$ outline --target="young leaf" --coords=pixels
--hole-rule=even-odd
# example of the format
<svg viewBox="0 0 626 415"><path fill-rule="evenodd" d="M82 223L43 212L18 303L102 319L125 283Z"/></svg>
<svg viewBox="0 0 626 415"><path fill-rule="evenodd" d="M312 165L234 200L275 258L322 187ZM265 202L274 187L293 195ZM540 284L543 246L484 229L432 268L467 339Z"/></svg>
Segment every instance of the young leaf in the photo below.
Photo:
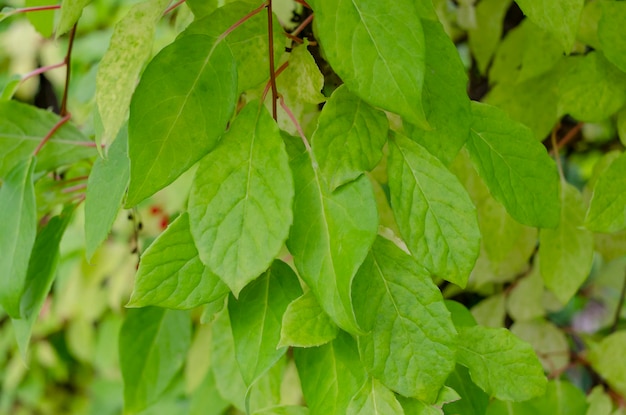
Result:
<svg viewBox="0 0 626 415"><path fill-rule="evenodd" d="M308 290L305 294L291 302L288 306L283 315L279 347L289 346L300 347L308 347L319 346L333 340L338 335L338 328L320 306L313 292Z"/></svg>
<svg viewBox="0 0 626 415"><path fill-rule="evenodd" d="M585 224L588 229L599 232L605 232L610 233L619 231L626 228L626 183L623 179L626 172L626 153L624 153L612 162L606 171L602 173L595 186L589 208L586 215Z"/></svg>
<svg viewBox="0 0 626 415"><path fill-rule="evenodd" d="M120 210L129 180L130 163L127 152L128 141L126 132L124 131L111 147L107 158L98 158L95 162L88 179L85 202L85 249L87 260L91 260L96 250L107 237Z"/></svg>
<svg viewBox="0 0 626 415"><path fill-rule="evenodd" d="M546 387L547 381L540 363L530 345L520 340L505 329L496 329L479 326L459 328L459 342L457 358L458 362L469 369L472 380L480 387L491 396L501 400L512 401L522 401L543 395Z"/></svg>
<svg viewBox="0 0 626 415"><path fill-rule="evenodd" d="M393 415L404 414L404 410L396 398L393 392L376 379L370 378L353 397L347 409L346 415L374 414L387 415Z"/></svg>
<svg viewBox="0 0 626 415"><path fill-rule="evenodd" d="M430 272L464 288L479 252L480 238L475 208L465 190L454 175L448 171L444 165L421 146L401 135L396 135L390 143L388 170L392 206L399 227L410 251Z"/></svg>
<svg viewBox="0 0 626 415"><path fill-rule="evenodd" d="M191 326L188 312L152 307L146 308L129 310L128 314L120 332L119 354L120 358L120 366L124 382L124 406L126 411L139 412L155 402L164 392L176 374L182 367L188 349L191 343Z"/></svg>
<svg viewBox="0 0 626 415"><path fill-rule="evenodd" d="M266 270L285 242L292 220L293 181L289 167L287 154L277 126L267 111L256 101L251 101L241 112L234 121L217 148L203 159L196 172L190 195L189 210L191 229L201 260L226 282L236 296L247 284Z"/></svg>
<svg viewBox="0 0 626 415"><path fill-rule="evenodd" d="M425 41L417 7L412 0L398 0L393 3L393 7L377 0L348 1L322 0L310 1L315 14L314 27L328 61L335 71L352 91L368 103L399 114L408 121L423 128L429 128L422 104L422 89L424 78Z"/></svg>
<svg viewBox="0 0 626 415"><path fill-rule="evenodd" d="M228 302L228 307L235 346L235 353L244 380L248 387L266 371L287 351L286 347L278 347L280 339L282 317L290 302L303 293L297 277L291 268L283 262L275 261L269 270L252 283L242 290L238 299L231 297Z"/></svg>
<svg viewBox="0 0 626 415"><path fill-rule="evenodd" d="M485 74L492 57L496 50L502 36L503 22L506 13L510 6L512 0L483 0L475 6L476 23L475 27L468 30L468 43L479 69L481 73Z"/></svg>
<svg viewBox="0 0 626 415"><path fill-rule="evenodd" d="M443 415L443 411L439 408L428 404L416 399L406 398L399 395L398 394L397 398L402 407L405 414L416 415Z"/></svg>
<svg viewBox="0 0 626 415"><path fill-rule="evenodd" d="M62 0L59 19L56 25L55 32L56 39L69 31L79 19L85 6L89 5L90 0Z"/></svg>
<svg viewBox="0 0 626 415"><path fill-rule="evenodd" d="M547 31L551 32L561 41L564 51L569 54L574 44L575 38L578 28L582 11L584 4L584 0L516 0L516 2L528 18L540 27Z"/></svg>
<svg viewBox="0 0 626 415"><path fill-rule="evenodd" d="M489 105L473 102L472 106L473 120L471 133L467 145L472 161L495 199L502 203L513 218L523 224L541 227L555 227L559 224L560 202L558 191L559 179L554 161L549 157L544 146L535 140L530 130L524 126L511 120L501 111Z"/></svg>
<svg viewBox="0 0 626 415"><path fill-rule="evenodd" d="M22 75L16 74L8 78L0 94L0 100L7 101L11 100L21 84L22 80Z"/></svg>
<svg viewBox="0 0 626 415"><path fill-rule="evenodd" d="M620 68L622 72L626 72L626 39L623 35L624 29L624 23L626 20L626 3L613 1L615 2L599 2L602 9L602 16L598 24L597 31L601 46L601 48L607 59Z"/></svg>
<svg viewBox="0 0 626 415"><path fill-rule="evenodd" d="M230 48L223 42L216 43L212 38L200 35L191 35L180 38L162 50L145 69L131 101L129 124L129 155L131 162L130 184L126 206L133 206L172 182L214 147L225 128L235 107L237 88L236 66Z"/></svg>
<svg viewBox="0 0 626 415"><path fill-rule="evenodd" d="M134 289L127 307L142 307L150 305L180 309L188 309L223 298L228 291L226 285L200 261L198 254L189 229L189 218L187 213L183 213L154 241L142 255L136 278Z"/></svg>
<svg viewBox="0 0 626 415"><path fill-rule="evenodd" d="M321 172L332 190L346 183L355 179L365 171L372 170L382 157L382 148L387 139L388 123L385 113L375 109L350 92L346 86L342 85L335 90L323 109L320 115L317 128L312 138L312 146L315 157L320 166Z"/></svg>
<svg viewBox="0 0 626 415"><path fill-rule="evenodd" d="M363 176L331 193L322 178L318 166L313 167L308 153L304 153L291 162L296 190L294 202L294 220L287 243L300 275L311 289L326 313L343 329L355 333L360 331L356 322L352 308L351 291L353 278L376 236L378 220L373 192L367 178Z"/></svg>
<svg viewBox="0 0 626 415"><path fill-rule="evenodd" d="M617 357L621 355L626 346L626 331L618 331L602 339L599 343L592 346L589 355L589 359L594 369L606 380L613 390L621 394L626 394L626 362L622 359Z"/></svg>
<svg viewBox="0 0 626 415"><path fill-rule="evenodd" d="M388 387L405 396L415 397L426 402L433 402L439 390L454 367L456 348L456 331L440 292L427 272L392 242L378 237L355 278L353 292L354 309L360 325L368 333L358 338L359 351L363 363L373 377L380 380Z"/></svg>
<svg viewBox="0 0 626 415"><path fill-rule="evenodd" d="M151 53L151 47L157 21L162 17L163 11L168 4L170 0L147 0L132 7L126 15L115 25L109 47L99 64L96 79L96 100L104 129L102 136L96 135L98 144L107 145L115 139L127 115L133 92L140 72Z"/></svg>
<svg viewBox="0 0 626 415"><path fill-rule="evenodd" d="M36 161L35 157L31 157L16 164L3 180L0 189L0 210L3 216L0 222L0 269L3 273L0 277L0 304L11 318L19 318L23 317L20 307L20 303L26 283L27 273L31 251L35 242L37 230L37 219L36 202L33 181L33 172L35 168Z"/></svg>
<svg viewBox="0 0 626 415"><path fill-rule="evenodd" d="M570 361L569 347L568 340L564 333L557 326L550 322L542 319L536 319L532 321L516 322L510 329L512 333L533 346L545 370L549 372L566 368Z"/></svg>

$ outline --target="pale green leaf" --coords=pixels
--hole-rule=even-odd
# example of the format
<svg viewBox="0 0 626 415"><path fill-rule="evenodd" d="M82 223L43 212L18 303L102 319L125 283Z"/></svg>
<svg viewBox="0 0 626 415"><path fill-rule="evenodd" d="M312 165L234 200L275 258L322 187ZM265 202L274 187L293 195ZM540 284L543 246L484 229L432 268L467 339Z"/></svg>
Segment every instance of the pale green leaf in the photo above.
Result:
<svg viewBox="0 0 626 415"><path fill-rule="evenodd" d="M136 85L139 74L151 53L151 48L157 21L162 17L163 10L169 4L169 0L148 0L133 6L123 18L115 25L109 46L98 66L98 71L96 77L96 101L104 130L101 136L97 135L98 143L107 146L115 139L127 116L132 95Z"/></svg>
<svg viewBox="0 0 626 415"><path fill-rule="evenodd" d="M626 38L624 35L624 23L626 20L626 3L618 1L601 1L600 5L602 12L602 16L599 21L597 28L597 32L602 50L608 60L610 61L624 72L626 72Z"/></svg>
<svg viewBox="0 0 626 415"><path fill-rule="evenodd" d="M609 167L601 174L595 186L589 208L586 215L585 224L588 229L600 232L616 232L626 228L626 182L624 178L626 174L626 153L624 153L611 163Z"/></svg>
<svg viewBox="0 0 626 415"><path fill-rule="evenodd" d="M191 35L180 38L162 50L150 63L143 73L131 102L129 125L129 155L131 162L130 186L126 206L133 206L172 182L214 147L225 129L235 107L237 87L236 67L230 48L223 42L216 43L209 36Z"/></svg>
<svg viewBox="0 0 626 415"><path fill-rule="evenodd" d="M531 346L517 338L510 332L504 328L496 329L479 326L459 328L459 341L457 358L459 363L465 366L469 369L472 380L488 394L500 400L513 401L524 401L544 394L547 382L541 366Z"/></svg>
<svg viewBox="0 0 626 415"><path fill-rule="evenodd" d="M16 14L16 9L13 7L4 6L0 11L0 22L13 15Z"/></svg>
<svg viewBox="0 0 626 415"><path fill-rule="evenodd" d="M452 321L455 327L459 327L472 326L477 324L476 320L468 309L462 304L456 301L452 300L445 300L444 302L447 309L450 311L451 315Z"/></svg>
<svg viewBox="0 0 626 415"><path fill-rule="evenodd" d="M452 387L462 398L445 405L444 410L446 414L484 414L489 403L489 396L481 389L473 383L467 369L460 365L456 365L455 369L450 375L446 381L446 385Z"/></svg>
<svg viewBox="0 0 626 415"><path fill-rule="evenodd" d="M586 415L587 406L584 393L577 387L566 381L555 380L548 383L545 394L543 396L524 402L512 402L492 401L486 415L536 415L540 414L559 415Z"/></svg>
<svg viewBox="0 0 626 415"><path fill-rule="evenodd" d="M626 229L618 232L609 234L603 233L593 233L594 241L594 250L602 256L604 260L609 261L625 256L626 256Z"/></svg>
<svg viewBox="0 0 626 415"><path fill-rule="evenodd" d="M254 412L254 415L309 415L309 410L307 407L292 405L283 405L274 407L266 408Z"/></svg>
<svg viewBox="0 0 626 415"><path fill-rule="evenodd" d="M473 123L471 135L466 144L473 162L478 172L485 182L494 198L503 204L511 216L522 224L543 227L554 227L558 225L560 209L560 203L558 191L559 180L555 163L548 155L544 146L535 140L530 130L524 126L511 120L501 111L489 105L472 102Z"/></svg>
<svg viewBox="0 0 626 415"><path fill-rule="evenodd" d="M0 94L0 100L6 101L11 100L18 89L22 81L22 76L17 74L8 78ZM2 20L0 17L0 21Z"/></svg>
<svg viewBox="0 0 626 415"><path fill-rule="evenodd" d="M506 308L510 317L516 322L527 321L543 316L546 312L543 306L543 297L544 293L542 277L537 266L534 266L529 274L517 280L506 299ZM558 258L553 259L558 261Z"/></svg>
<svg viewBox="0 0 626 415"><path fill-rule="evenodd" d="M307 347L318 346L331 341L337 336L338 329L329 316L322 309L312 291L305 292L305 294L291 302L288 306L283 315L279 347L289 346L300 347Z"/></svg>
<svg viewBox="0 0 626 415"><path fill-rule="evenodd" d="M88 178L85 202L85 251L87 259L91 260L96 250L107 237L122 205L128 184L130 164L127 153L128 141L127 134L124 129L118 138L111 147L106 158L98 158L95 162Z"/></svg>
<svg viewBox="0 0 626 415"><path fill-rule="evenodd" d="M534 320L536 321L516 322L511 328L511 332L523 340L531 344L538 356L540 361L546 372L551 373L555 373L564 368L570 363L570 350L568 340L563 332L551 322L543 320Z"/></svg>
<svg viewBox="0 0 626 415"><path fill-rule="evenodd" d="M82 14L84 8L89 4L90 0L62 0L61 5L59 18L55 27L55 36L58 38L69 31L75 25Z"/></svg>
<svg viewBox="0 0 626 415"><path fill-rule="evenodd" d="M418 144L400 135L396 135L390 143L390 151L388 168L391 203L398 225L410 251L430 272L464 288L479 252L480 236L476 215L476 210L467 193L458 180L441 162Z"/></svg>
<svg viewBox="0 0 626 415"><path fill-rule="evenodd" d="M154 241L142 255L136 277L134 289L127 307L142 307L150 305L179 309L187 309L196 307L202 304L222 299L228 290L225 284L201 262L189 229L189 218L187 213L183 213Z"/></svg>
<svg viewBox="0 0 626 415"><path fill-rule="evenodd" d="M29 21L33 26L45 39L52 35L54 28L55 14L56 10L44 10L46 11L31 12L26 14ZM52 4L49 0L25 0L24 5L26 7L33 7L44 6Z"/></svg>
<svg viewBox="0 0 626 415"><path fill-rule="evenodd" d="M119 348L120 366L124 383L124 406L127 411L137 412L142 410L159 399L182 366L191 341L191 324L188 312L152 307L129 310L125 321L121 328Z"/></svg>
<svg viewBox="0 0 626 415"><path fill-rule="evenodd" d="M198 20L208 15L216 10L219 6L219 0L187 0L186 3L193 13L197 21Z"/></svg>
<svg viewBox="0 0 626 415"><path fill-rule="evenodd" d="M499 293L486 298L471 308L471 312L477 323L483 326L495 328L500 328L504 326L504 321L506 313L506 298L503 293Z"/></svg>
<svg viewBox="0 0 626 415"><path fill-rule="evenodd" d="M314 27L328 61L334 70L354 93L372 105L397 113L410 122L425 128L429 125L422 106L422 88L424 81L425 40L417 6L412 0L398 0L393 3L393 7L377 0L315 0L310 3L315 13Z"/></svg>
<svg viewBox="0 0 626 415"><path fill-rule="evenodd" d="M393 392L376 379L370 378L352 398L346 412L347 415L393 415L404 414L404 410L396 398Z"/></svg>
<svg viewBox="0 0 626 415"><path fill-rule="evenodd" d="M355 341L347 334L342 331L334 341L318 347L302 349L298 348L294 350L295 359L305 399L312 414L339 415L345 415L351 399L359 390L366 380L366 373L359 359L359 355Z"/></svg>
<svg viewBox="0 0 626 415"><path fill-rule="evenodd" d="M402 407L405 414L410 415L443 415L443 411L439 408L428 404L416 399L406 398L400 395L396 396Z"/></svg>
<svg viewBox="0 0 626 415"><path fill-rule="evenodd" d="M617 118L617 129L620 141L622 145L626 146L626 107L622 108L618 113Z"/></svg>
<svg viewBox="0 0 626 415"><path fill-rule="evenodd" d="M223 415L230 405L220 394L217 387L218 382L216 380L213 372L209 372L206 376L201 384L190 397L189 401L189 415Z"/></svg>
<svg viewBox="0 0 626 415"><path fill-rule="evenodd" d="M584 0L515 0L521 9L528 18L540 27L547 31L552 32L560 41L565 52L569 53L573 46L580 21L580 18L584 4Z"/></svg>
<svg viewBox="0 0 626 415"><path fill-rule="evenodd" d="M594 370L607 381L611 388L622 395L626 394L626 360L622 359L623 352L626 348L626 331L617 331L602 339L599 343L592 346L588 355L588 358Z"/></svg>
<svg viewBox="0 0 626 415"><path fill-rule="evenodd" d="M0 224L0 267L2 271L0 278L0 305L11 318L21 318L20 302L25 288L31 250L35 242L37 231L37 217L36 202L33 181L33 173L36 163L35 157L29 157L15 165L3 179L0 189L0 210L2 217Z"/></svg>
<svg viewBox="0 0 626 415"><path fill-rule="evenodd" d="M364 176L331 192L322 178L317 166L313 167L308 153L303 153L291 162L296 190L294 202L294 219L287 244L300 275L314 293L321 306L339 327L354 333L360 331L356 322L352 308L351 291L353 278L375 238L378 224L378 220L373 192L368 179Z"/></svg>
<svg viewBox="0 0 626 415"><path fill-rule="evenodd" d="M346 86L342 85L335 90L323 109L320 115L317 128L312 138L312 146L315 157L319 164L321 172L332 190L356 178L364 172L373 169L382 157L382 149L387 139L388 125L387 118L383 112L375 109L350 92Z"/></svg>
<svg viewBox="0 0 626 415"><path fill-rule="evenodd" d="M562 183L560 192L561 196L561 217L558 227L554 229L542 229L540 233L539 258L539 264L543 278L546 287L553 292L562 304L566 304L578 290L588 276L592 266L594 252L593 239L593 234L582 226L584 221L585 207L579 191L567 183Z"/></svg>
<svg viewBox="0 0 626 415"><path fill-rule="evenodd" d="M210 370L210 365L211 361L210 350L212 340L211 325L207 324L202 324L196 327L192 342L186 356L187 362L193 362L193 364L187 364L184 369L185 391L187 394L191 394L200 387L206 381L207 377L212 377Z"/></svg>
<svg viewBox="0 0 626 415"><path fill-rule="evenodd" d="M249 386L278 360L287 351L286 347L278 347L281 333L281 326L283 315L289 303L303 293L297 277L290 267L281 261L275 261L269 270L252 283L242 290L238 299L231 297L228 302L228 307L235 346L235 353L245 383Z"/></svg>
<svg viewBox="0 0 626 415"><path fill-rule="evenodd" d="M479 69L481 73L485 73L492 57L496 50L501 38L503 26L503 22L506 12L510 6L512 0L483 0L476 5L475 10L476 25L468 31L468 43Z"/></svg>
<svg viewBox="0 0 626 415"><path fill-rule="evenodd" d="M593 388L587 397L587 402L589 405L588 409L585 415L611 415L613 410L613 406L611 397L604 390L603 386L599 385Z"/></svg>
<svg viewBox="0 0 626 415"><path fill-rule="evenodd" d="M562 49L558 39L553 33L544 30L538 27L529 20L524 20L522 24L526 30L525 31L526 46L523 50L521 68L516 82L520 83L537 77L544 74L555 66L563 57Z"/></svg>
<svg viewBox="0 0 626 415"><path fill-rule="evenodd" d="M213 270L231 289L236 297L243 287L266 270L285 242L292 220L293 183L286 151L277 126L267 111L256 101L251 101L241 112L233 122L217 148L204 158L199 165L190 194L189 209L191 229L201 260Z"/></svg>
<svg viewBox="0 0 626 415"><path fill-rule="evenodd" d="M358 342L361 359L371 375L381 381L388 387L405 396L415 397L426 402L433 402L449 374L454 368L457 336L453 323L440 292L426 271L392 242L379 237L373 245L369 255L355 277L353 294L354 308L359 324L368 333L358 338Z"/></svg>

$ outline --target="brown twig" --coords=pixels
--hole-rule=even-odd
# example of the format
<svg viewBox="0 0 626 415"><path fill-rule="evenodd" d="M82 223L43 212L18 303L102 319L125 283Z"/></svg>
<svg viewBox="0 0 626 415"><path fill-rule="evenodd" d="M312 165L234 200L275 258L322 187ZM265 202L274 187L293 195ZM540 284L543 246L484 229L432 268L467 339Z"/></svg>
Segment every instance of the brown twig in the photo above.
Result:
<svg viewBox="0 0 626 415"><path fill-rule="evenodd" d="M179 0L170 6L163 12L163 16L167 15L169 13L173 10L178 7L186 1L187 0Z"/></svg>
<svg viewBox="0 0 626 415"><path fill-rule="evenodd" d="M32 156L37 156L37 155L43 147L60 127L64 124L71 118L71 114L68 113L55 124L41 141L34 151Z"/></svg>
<svg viewBox="0 0 626 415"><path fill-rule="evenodd" d="M63 94L61 107L60 114L63 118L68 113L67 108L67 103L69 87L71 72L71 55L75 36L76 32L77 24L76 22L69 33L69 40L67 53L65 57L64 62L66 66L66 76Z"/></svg>
<svg viewBox="0 0 626 415"><path fill-rule="evenodd" d="M274 58L273 31L273 19L272 4L272 0L268 0L267 3L268 25L269 51L269 59L270 81L272 93L272 115L275 121L277 119L277 103L278 93L276 83L275 65Z"/></svg>

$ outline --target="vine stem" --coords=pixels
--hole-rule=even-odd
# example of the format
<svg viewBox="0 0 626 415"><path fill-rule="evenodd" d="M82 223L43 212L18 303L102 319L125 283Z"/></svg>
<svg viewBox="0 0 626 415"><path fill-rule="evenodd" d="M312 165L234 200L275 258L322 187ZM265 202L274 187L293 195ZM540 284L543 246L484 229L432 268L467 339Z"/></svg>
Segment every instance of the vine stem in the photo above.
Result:
<svg viewBox="0 0 626 415"><path fill-rule="evenodd" d="M66 66L66 76L61 108L60 110L60 114L62 117L68 114L67 109L67 103L69 86L71 71L71 55L75 36L76 32L77 24L76 22L69 33L69 41L67 53L65 57L64 62Z"/></svg>
<svg viewBox="0 0 626 415"><path fill-rule="evenodd" d="M612 326L611 327L611 333L614 333L617 329L619 322L620 318L621 310L624 304L624 302L626 298L626 270L625 272L625 276L624 280L617 305L614 317Z"/></svg>
<svg viewBox="0 0 626 415"><path fill-rule="evenodd" d="M51 5L37 6L21 8L16 9L11 13L23 13L34 12L52 10L60 9L61 6L57 4L58 5Z"/></svg>
<svg viewBox="0 0 626 415"><path fill-rule="evenodd" d="M163 12L163 16L167 15L169 13L176 8L185 2L187 0L179 0L170 6Z"/></svg>
<svg viewBox="0 0 626 415"><path fill-rule="evenodd" d="M551 137L552 147L554 151L554 155L558 170L560 178L562 182L565 180L564 177L563 167L561 161L559 151L557 144L556 134L560 126L558 125L553 128L553 129L551 133Z"/></svg>
<svg viewBox="0 0 626 415"><path fill-rule="evenodd" d="M60 127L68 121L71 117L71 113L66 113L50 130L37 146L33 153L33 156L37 156L37 155L43 147Z"/></svg>
<svg viewBox="0 0 626 415"><path fill-rule="evenodd" d="M38 68L24 75L20 81L20 82L24 82L29 79L36 76L46 72L66 65L66 61L63 61L58 63Z"/></svg>
<svg viewBox="0 0 626 415"><path fill-rule="evenodd" d="M223 33L218 37L218 42L220 42L228 36L232 32L236 29L242 24L249 19L255 15L261 12L268 4L267 0L257 8L253 10L247 14L235 23Z"/></svg>
<svg viewBox="0 0 626 415"><path fill-rule="evenodd" d="M296 36L304 30L308 24L310 24L314 17L314 14L310 14L294 31L290 33L292 36Z"/></svg>
<svg viewBox="0 0 626 415"><path fill-rule="evenodd" d="M269 59L270 81L272 93L272 115L275 121L277 121L277 105L278 93L276 83L276 78L274 56L273 33L273 19L272 4L272 0L268 0L267 3L268 25L269 51Z"/></svg>
<svg viewBox="0 0 626 415"><path fill-rule="evenodd" d="M582 121L576 125L569 131L567 133L561 140L562 141L558 142L556 148L552 142L552 148L550 152L552 154L564 147L567 144L575 138L577 134L581 129L583 125Z"/></svg>

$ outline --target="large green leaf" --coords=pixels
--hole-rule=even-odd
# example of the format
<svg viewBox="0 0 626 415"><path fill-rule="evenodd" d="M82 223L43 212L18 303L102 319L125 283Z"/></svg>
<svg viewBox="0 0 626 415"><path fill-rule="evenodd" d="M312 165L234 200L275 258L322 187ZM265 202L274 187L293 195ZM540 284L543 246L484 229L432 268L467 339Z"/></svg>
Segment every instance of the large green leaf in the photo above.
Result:
<svg viewBox="0 0 626 415"><path fill-rule="evenodd" d="M305 294L291 302L288 306L283 315L279 347L287 346L302 347L307 347L318 346L331 341L338 335L338 329L329 316L322 309L312 291L307 291Z"/></svg>
<svg viewBox="0 0 626 415"><path fill-rule="evenodd" d="M611 334L603 339L597 344L595 344L590 348L589 359L594 369L606 380L613 390L621 394L626 394L626 360L619 358L626 347L626 331L622 330Z"/></svg>
<svg viewBox="0 0 626 415"><path fill-rule="evenodd" d="M226 285L200 261L198 254L189 229L189 218L187 213L183 213L154 241L142 255L136 277L135 286L127 307L143 307L149 305L180 309L189 309L222 298L228 291Z"/></svg>
<svg viewBox="0 0 626 415"><path fill-rule="evenodd" d="M57 38L66 33L73 27L80 17L84 8L92 0L62 0L59 18L55 27L55 35Z"/></svg>
<svg viewBox="0 0 626 415"><path fill-rule="evenodd" d="M33 26L43 37L47 38L51 36L54 30L55 10L45 10L47 11L42 11L26 13L28 20ZM25 0L24 5L26 7L34 7L50 5L51 4L49 0Z"/></svg>
<svg viewBox="0 0 626 415"><path fill-rule="evenodd" d="M214 147L229 121L235 106L237 87L237 76L235 62L229 47L223 42L216 42L208 36L191 35L180 38L162 50L145 69L131 101L129 124L129 155L131 162L130 186L126 206L133 206L172 182Z"/></svg>
<svg viewBox="0 0 626 415"><path fill-rule="evenodd" d="M124 382L124 408L130 412L138 412L155 402L165 391L176 374L182 367L185 360L186 353L191 343L191 327L189 313L177 310L170 310L154 307L129 310L125 321L121 328L119 348L120 366Z"/></svg>
<svg viewBox="0 0 626 415"><path fill-rule="evenodd" d="M585 394L581 389L566 381L555 380L548 383L545 394L544 395L525 402L506 402L493 400L488 408L487 415L536 415L540 414L561 415L590 415L587 411L587 404L585 400Z"/></svg>
<svg viewBox="0 0 626 415"><path fill-rule="evenodd" d="M312 138L312 146L315 157L319 164L321 172L332 190L356 178L365 171L372 170L382 157L382 148L387 139L388 122L384 112L375 109L350 92L346 86L342 85L334 91L331 97L325 105L320 115L317 128Z"/></svg>
<svg viewBox="0 0 626 415"><path fill-rule="evenodd" d="M611 163L607 170L602 173L596 184L587 214L585 220L587 228L600 232L616 232L626 228L626 181L623 180L626 173L626 153L624 153Z"/></svg>
<svg viewBox="0 0 626 415"><path fill-rule="evenodd" d="M624 37L624 23L626 20L626 3L617 1L604 1L600 3L602 10L602 16L598 24L597 30L602 50L608 60L614 64L624 72L626 72L626 37Z"/></svg>
<svg viewBox="0 0 626 415"><path fill-rule="evenodd" d="M426 402L433 402L455 364L456 342L456 331L440 292L427 272L392 242L379 237L375 242L366 260L355 277L353 294L354 308L359 324L368 333L358 338L359 349L363 363L373 377L380 380L388 387L405 396L415 397Z"/></svg>
<svg viewBox="0 0 626 415"><path fill-rule="evenodd" d="M36 202L33 181L33 172L35 168L36 161L35 157L31 157L16 164L3 180L0 189L0 211L2 215L0 222L0 269L2 273L0 277L0 304L11 318L21 318L20 302L25 287L30 255L37 235L37 219Z"/></svg>
<svg viewBox="0 0 626 415"><path fill-rule="evenodd" d="M393 7L386 3L375 0L315 0L310 2L315 14L314 26L316 34L319 38L326 58L335 71L353 92L371 104L399 114L408 121L427 129L428 125L422 104L422 89L424 77L425 42L417 5L411 0L398 0L393 2Z"/></svg>
<svg viewBox="0 0 626 415"><path fill-rule="evenodd" d="M558 227L554 229L542 229L540 233L539 258L539 264L546 287L552 291L562 304L567 304L583 283L591 270L594 253L593 233L582 227L585 214L585 206L579 191L568 183L562 183L560 192L561 200L561 219Z"/></svg>
<svg viewBox="0 0 626 415"><path fill-rule="evenodd" d="M483 0L476 5L475 10L476 23L475 27L468 30L468 43L479 69L481 73L485 73L492 57L501 39L503 27L503 23L506 12L510 6L512 0Z"/></svg>
<svg viewBox="0 0 626 415"><path fill-rule="evenodd" d="M287 347L278 347L281 334L281 326L283 315L290 302L303 293L297 277L291 268L283 262L275 261L266 273L242 290L238 299L231 297L228 302L228 307L235 346L235 353L244 381L249 386L275 363L287 351Z"/></svg>
<svg viewBox="0 0 626 415"><path fill-rule="evenodd" d="M170 0L148 0L133 6L125 16L115 25L108 49L99 64L96 79L96 101L104 130L101 136L95 136L100 144L107 145L115 139L126 118L134 89L140 72L151 53L153 38L157 21L161 18L163 11L168 4Z"/></svg>
<svg viewBox="0 0 626 415"><path fill-rule="evenodd" d="M198 168L190 194L189 209L191 229L201 260L226 282L236 296L246 284L266 270L285 242L292 220L293 183L286 151L277 126L267 111L256 101L252 101L242 111L234 121L217 148L203 159Z"/></svg>
<svg viewBox="0 0 626 415"><path fill-rule="evenodd" d="M343 329L354 333L360 331L356 322L352 308L351 291L353 277L366 256L368 251L376 236L378 220L373 192L368 180L365 175L333 192L329 190L318 168L313 166L308 152L302 154L291 162L296 190L294 205L294 220L287 243L300 275L312 290L325 312Z"/></svg>
<svg viewBox="0 0 626 415"><path fill-rule="evenodd" d="M523 224L542 227L555 227L559 224L560 208L560 200L558 192L559 179L554 161L549 157L544 146L535 140L531 131L524 126L511 120L500 109L473 101L472 106L473 119L471 135L467 145L472 161L495 199L502 203L513 218Z"/></svg>
<svg viewBox="0 0 626 415"><path fill-rule="evenodd" d="M302 386L304 397L312 414L345 415L352 398L360 389L366 380L366 374L359 358L357 347L354 340L345 332L341 332L333 342L317 347L304 349L298 348L294 351L295 359Z"/></svg>
<svg viewBox="0 0 626 415"><path fill-rule="evenodd" d="M377 380L370 378L364 384L350 402L346 414L350 415L371 414L380 415L393 415L404 414L404 410L396 398L394 393Z"/></svg>
<svg viewBox="0 0 626 415"><path fill-rule="evenodd" d="M464 288L479 252L480 238L475 208L465 190L458 180L441 162L418 144L400 135L396 135L390 143L388 170L392 207L399 227L410 251L430 272Z"/></svg>
<svg viewBox="0 0 626 415"><path fill-rule="evenodd" d="M543 395L546 387L547 381L540 363L530 345L520 340L509 331L503 328L497 329L480 326L459 328L459 336L462 340L459 344L457 357L459 363L467 367L474 382L491 396L501 400L512 401L522 401Z"/></svg>

